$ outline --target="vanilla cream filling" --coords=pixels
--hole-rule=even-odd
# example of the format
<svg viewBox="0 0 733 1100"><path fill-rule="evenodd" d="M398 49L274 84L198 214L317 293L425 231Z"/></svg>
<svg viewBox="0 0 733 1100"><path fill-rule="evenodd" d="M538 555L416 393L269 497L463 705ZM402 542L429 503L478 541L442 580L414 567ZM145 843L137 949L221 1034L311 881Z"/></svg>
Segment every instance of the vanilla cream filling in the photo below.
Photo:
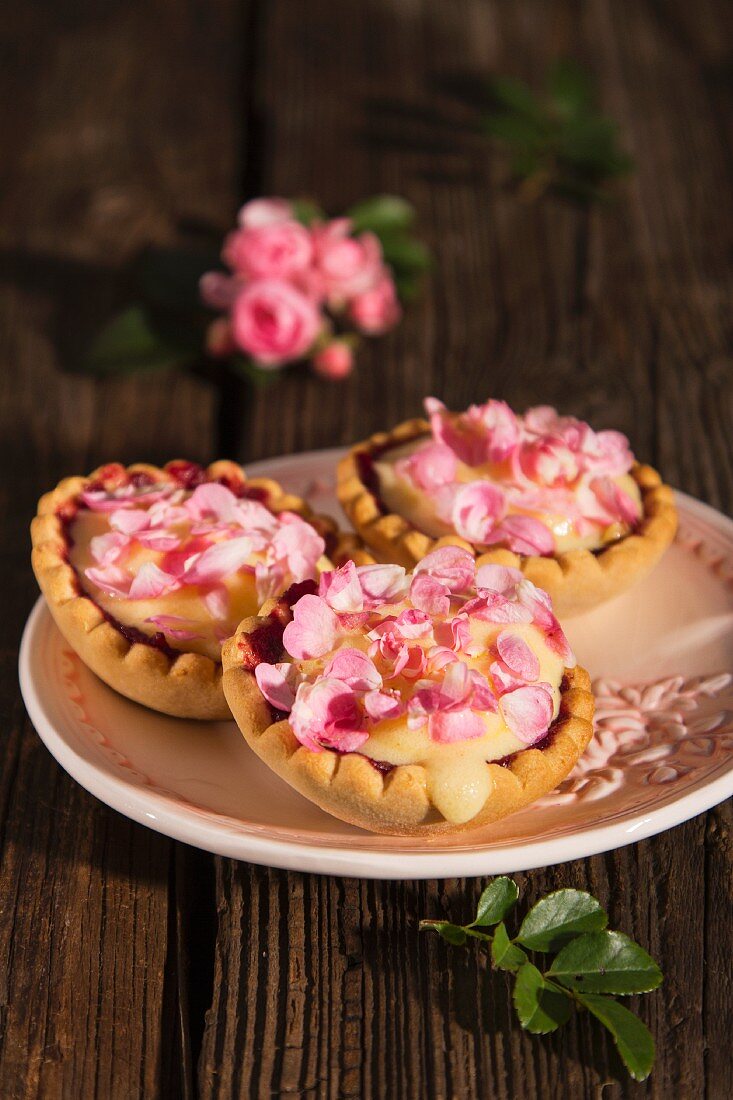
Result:
<svg viewBox="0 0 733 1100"><path fill-rule="evenodd" d="M399 476L395 467L400 460L408 458L426 442L425 437L420 437L400 446L389 450L374 460L374 468L378 476L381 499L388 510L403 517L419 530L434 538L455 534L453 527L438 516L434 501L428 493L414 485L409 479ZM549 514L525 509L509 504L507 513L527 515L539 520L551 530L555 539L556 554L578 549L597 550L628 533L629 527L620 523L614 523L605 528L596 525L589 533L579 534L571 518L560 514ZM500 475L501 467L489 464L479 467L471 467L458 461L455 480L462 484L478 480L492 480L501 488L507 486ZM638 504L641 513L641 495L637 484L630 474L611 479Z"/></svg>
<svg viewBox="0 0 733 1100"><path fill-rule="evenodd" d="M394 765L421 765L425 770L427 791L434 805L447 821L458 824L471 820L480 810L493 790L493 781L487 764L528 748L506 725L499 710L495 713L483 713L484 734L473 739L445 744L434 741L430 736L427 723L416 729L409 729L406 715L382 721L373 726L368 739L357 751L373 760ZM489 652L499 633L507 629L524 639L538 657L540 666L538 681L550 684L553 703L553 721L559 712L561 683L564 671L563 661L548 645L543 633L534 624L495 624L471 618L471 642L482 647L481 655L473 658L460 651L458 658L470 667L478 670L491 681L490 665L494 659ZM314 661L295 662L308 679L315 679L332 657L332 653ZM385 682L384 690L397 688L404 701L408 701L414 690L414 681L399 677ZM343 638L342 646L368 650L370 641L362 633ZM380 615L398 614L407 604L392 608L380 608ZM410 643L429 648L435 643L415 638Z"/></svg>
<svg viewBox="0 0 733 1100"><path fill-rule="evenodd" d="M189 585L151 599L131 599L110 594L97 586L85 575L85 571L98 565L92 556L90 546L91 538L111 532L107 515L80 509L71 529L72 545L69 552L69 559L79 576L84 591L106 612L124 626L132 627L150 636L162 632L173 649L203 654L215 661L221 660L221 639L233 635L239 622L246 617L257 614L261 602L258 598L254 573L246 570L237 571L222 582L228 597L227 614L222 618L214 618L197 586ZM142 546L134 540L122 561L122 566L134 576L145 562L152 562L161 567L165 554ZM177 616L185 622L170 624L173 629L179 626L195 633L197 637L179 641L169 635L165 628L147 621L151 616ZM265 557L264 552L253 553L248 564L253 566ZM185 524L170 527L171 532L185 536L187 529Z"/></svg>

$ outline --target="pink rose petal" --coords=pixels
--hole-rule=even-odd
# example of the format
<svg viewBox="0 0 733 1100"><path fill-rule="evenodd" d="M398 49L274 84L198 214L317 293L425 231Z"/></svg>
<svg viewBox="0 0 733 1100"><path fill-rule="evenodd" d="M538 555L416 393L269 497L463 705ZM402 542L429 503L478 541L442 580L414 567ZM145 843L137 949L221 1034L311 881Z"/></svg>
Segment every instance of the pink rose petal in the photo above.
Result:
<svg viewBox="0 0 733 1100"><path fill-rule="evenodd" d="M481 736L487 731L481 715L467 708L459 710L449 711L441 711L431 715L428 724L429 735L433 741L446 744L474 739Z"/></svg>
<svg viewBox="0 0 733 1100"><path fill-rule="evenodd" d="M209 614L216 620L224 620L229 616L230 600L228 591L223 585L212 589L204 594L203 601Z"/></svg>
<svg viewBox="0 0 733 1100"><path fill-rule="evenodd" d="M433 551L424 557L418 564L415 569L416 574L426 573L447 586L451 592L458 594L468 591L474 585L475 571L475 560L472 554L463 548L455 546L445 546Z"/></svg>
<svg viewBox="0 0 733 1100"><path fill-rule="evenodd" d="M502 696L499 705L501 714L507 726L524 744L531 745L547 733L553 714L553 703L548 685L532 685L521 687Z"/></svg>
<svg viewBox="0 0 733 1100"><path fill-rule="evenodd" d="M127 597L130 589L131 579L126 571L115 565L109 565L103 568L96 568L92 567L85 570L85 576L93 584L109 595L123 598Z"/></svg>
<svg viewBox="0 0 733 1100"><path fill-rule="evenodd" d="M477 589L488 589L499 593L505 596L511 595L516 589L518 583L524 578L520 570L497 564L489 563L477 567L475 583Z"/></svg>
<svg viewBox="0 0 733 1100"><path fill-rule="evenodd" d="M190 625L186 627L178 625L184 623L191 623L191 621L179 616L171 615L155 615L144 620L159 627L168 637L178 641L189 641L201 639L204 636L197 632L196 628Z"/></svg>
<svg viewBox="0 0 733 1100"><path fill-rule="evenodd" d="M397 718L403 714L406 708L401 698L397 692L381 691L374 690L367 693L364 697L364 704L367 715L375 722Z"/></svg>
<svg viewBox="0 0 733 1100"><path fill-rule="evenodd" d="M307 593L293 606L293 620L286 626L283 637L284 646L289 654L297 659L308 659L324 655L333 649L341 631L339 620L333 611L321 597Z"/></svg>
<svg viewBox="0 0 733 1100"><path fill-rule="evenodd" d="M127 535L135 535L149 526L151 517L150 511L136 508L114 510L110 516L110 524L111 528Z"/></svg>
<svg viewBox="0 0 733 1100"><path fill-rule="evenodd" d="M205 483L196 487L194 491L183 506L192 521L200 521L204 519L212 518L214 522L229 524L237 521L239 500L232 491L222 484L216 483Z"/></svg>
<svg viewBox="0 0 733 1100"><path fill-rule="evenodd" d="M450 591L447 586L427 573L415 573L410 588L410 600L414 607L432 616L443 616L448 614L450 610Z"/></svg>
<svg viewBox="0 0 733 1100"><path fill-rule="evenodd" d="M304 683L299 686L290 715L290 725L299 741L307 748L317 752L324 748L331 748L341 752L352 752L359 748L369 737L364 725L364 717L354 691L340 681L323 678L312 684Z"/></svg>
<svg viewBox="0 0 733 1100"><path fill-rule="evenodd" d="M451 520L457 533L471 543L487 544L498 522L504 514L506 509L504 492L489 481L475 481L462 486L456 494L453 502Z"/></svg>
<svg viewBox="0 0 733 1100"><path fill-rule="evenodd" d="M361 650L346 647L337 651L324 670L324 676L342 681L350 686L355 691L369 691L379 689L382 685L382 678L370 657Z"/></svg>
<svg viewBox="0 0 733 1100"><path fill-rule="evenodd" d="M259 688L265 698L277 711L290 712L294 702L300 677L296 666L288 662L273 664L261 663L255 667L255 677Z"/></svg>
<svg viewBox="0 0 733 1100"><path fill-rule="evenodd" d="M364 602L362 588L354 561L348 561L345 565L336 570L323 573L319 580L319 595L335 611L347 613L357 613L363 610Z"/></svg>
<svg viewBox="0 0 733 1100"><path fill-rule="evenodd" d="M130 584L128 598L132 600L141 599L155 599L171 591L180 585L178 578L162 570L154 562L145 562L140 568Z"/></svg>
<svg viewBox="0 0 733 1100"><path fill-rule="evenodd" d="M430 492L453 481L457 470L457 460L455 455L446 444L439 442L431 442L422 446L410 456L397 462L395 468L397 476L413 482L420 489Z"/></svg>
<svg viewBox="0 0 733 1100"><path fill-rule="evenodd" d="M376 564L357 567L357 574L366 604L370 609L381 605L400 602L406 596L409 586L409 579L404 568L397 565L387 565Z"/></svg>
<svg viewBox="0 0 733 1100"><path fill-rule="evenodd" d="M191 565L187 566L183 579L186 584L197 585L215 585L236 573L243 565L247 564L252 554L252 541L245 536L217 543L204 550Z"/></svg>
<svg viewBox="0 0 733 1100"><path fill-rule="evenodd" d="M483 541L488 545L503 543L516 553L529 556L537 555L544 556L553 554L555 546L553 534L545 524L531 517L522 515L508 515Z"/></svg>
<svg viewBox="0 0 733 1100"><path fill-rule="evenodd" d="M90 552L95 561L103 568L117 561L128 549L131 541L129 537L119 532L111 532L92 538L90 542Z"/></svg>
<svg viewBox="0 0 733 1100"><path fill-rule="evenodd" d="M499 655L511 672L526 681L532 682L537 680L540 672L540 664L538 656L520 636L508 630L503 630L497 638L496 643Z"/></svg>

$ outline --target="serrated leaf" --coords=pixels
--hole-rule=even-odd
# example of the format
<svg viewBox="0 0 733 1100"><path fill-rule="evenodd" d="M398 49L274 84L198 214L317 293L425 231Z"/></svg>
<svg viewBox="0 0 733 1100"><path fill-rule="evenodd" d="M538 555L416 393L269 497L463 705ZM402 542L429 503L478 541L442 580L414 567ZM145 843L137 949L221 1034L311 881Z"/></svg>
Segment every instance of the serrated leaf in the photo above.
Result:
<svg viewBox="0 0 733 1100"><path fill-rule="evenodd" d="M496 879L485 888L480 897L477 908L476 916L473 923L474 926L489 926L499 923L515 904L519 896L519 892L515 882L505 875Z"/></svg>
<svg viewBox="0 0 733 1100"><path fill-rule="evenodd" d="M431 930L436 932L451 945L459 946L465 944L467 936L464 928L458 926L446 921L434 920L421 920L419 926L419 931Z"/></svg>
<svg viewBox="0 0 733 1100"><path fill-rule="evenodd" d="M180 366L195 359L193 349L177 346L158 332L153 326L146 310L140 306L132 306L116 316L100 331L88 351L83 364L85 371L100 375L127 374L136 372L160 370Z"/></svg>
<svg viewBox="0 0 733 1100"><path fill-rule="evenodd" d="M518 971L513 994L513 1001L522 1027L535 1034L546 1034L555 1030L569 1019L571 1002L568 995L552 988L547 984L539 970L532 964L527 961Z"/></svg>
<svg viewBox="0 0 733 1100"><path fill-rule="evenodd" d="M325 219L325 215L321 207L313 200L306 198L300 198L292 200L291 204L295 219L303 225L308 227L314 223Z"/></svg>
<svg viewBox="0 0 733 1100"><path fill-rule="evenodd" d="M347 211L346 215L352 222L354 232L371 231L380 236L384 233L404 232L414 223L416 214L413 205L400 196L388 195L377 195L357 204Z"/></svg>
<svg viewBox="0 0 733 1100"><path fill-rule="evenodd" d="M662 974L658 966L645 950L623 933L614 931L589 932L578 937L560 951L547 973L556 981L579 992L608 993L625 995L648 992L658 987L662 981Z"/></svg>
<svg viewBox="0 0 733 1100"><path fill-rule="evenodd" d="M610 1032L621 1057L632 1077L638 1081L644 1081L652 1071L655 1058L655 1045L653 1037L644 1023L633 1013L610 997L594 994L584 994L578 993L575 998L596 1017Z"/></svg>
<svg viewBox="0 0 733 1100"><path fill-rule="evenodd" d="M514 972L527 962L527 957L524 951L511 942L504 924L500 923L495 930L491 950L493 964L499 969L507 971Z"/></svg>
<svg viewBox="0 0 733 1100"><path fill-rule="evenodd" d="M523 921L516 939L521 944L531 950L545 952L556 951L574 937L582 933L605 929L608 917L597 900L586 892L573 889L562 889L546 895L529 911Z"/></svg>

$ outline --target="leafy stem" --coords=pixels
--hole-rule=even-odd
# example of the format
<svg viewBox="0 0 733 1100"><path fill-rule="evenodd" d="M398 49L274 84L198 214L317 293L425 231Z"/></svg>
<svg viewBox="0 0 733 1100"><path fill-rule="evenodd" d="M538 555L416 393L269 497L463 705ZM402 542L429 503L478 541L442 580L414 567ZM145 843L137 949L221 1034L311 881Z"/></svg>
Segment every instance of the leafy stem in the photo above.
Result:
<svg viewBox="0 0 733 1100"><path fill-rule="evenodd" d="M493 880L480 896L475 919L465 926L442 920L421 920L419 929L435 931L452 946L464 946L469 938L478 940L487 946L492 966L514 975L513 1001L521 1026L534 1034L545 1034L556 1030L569 1020L572 1008L589 1012L609 1031L623 1061L632 1077L642 1082L653 1068L655 1053L653 1037L644 1023L614 998L653 991L662 983L662 972L643 948L623 933L607 929L608 917L596 898L584 891L564 888L544 896L528 911L515 936L509 936L504 920L517 903L519 892L515 882L505 876ZM554 955L549 964L536 965L535 955Z"/></svg>

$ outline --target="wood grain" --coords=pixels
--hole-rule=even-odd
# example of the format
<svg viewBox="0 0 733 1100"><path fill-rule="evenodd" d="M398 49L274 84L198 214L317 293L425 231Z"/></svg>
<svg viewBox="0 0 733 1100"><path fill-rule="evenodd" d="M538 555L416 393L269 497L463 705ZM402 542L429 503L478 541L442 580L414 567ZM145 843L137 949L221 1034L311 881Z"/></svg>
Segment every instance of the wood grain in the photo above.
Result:
<svg viewBox="0 0 733 1100"><path fill-rule="evenodd" d="M668 975L662 991L636 1006L655 1032L660 1057L650 1082L632 1085L606 1037L585 1017L546 1040L519 1031L503 978L488 979L476 956L416 932L420 916L469 915L485 882L377 883L290 874L195 853L136 826L96 803L59 770L25 721L15 679L16 641L35 594L27 563L27 525L37 495L61 476L111 458L163 460L175 453L208 460L224 448L243 460L346 442L416 413L428 391L459 407L493 393L518 406L546 401L628 433L639 456L660 465L671 482L726 511L733 506L732 238L733 36L727 0L586 0L343 0L118 2L94 7L78 3L9 12L6 28L17 48L0 70L0 132L4 138L0 206L0 452L8 472L0 496L6 604L0 622L4 746L0 776L0 952L0 1095L12 1097L461 1097L729 1097L733 1092L729 1026L733 947L731 818L728 804L652 840L602 856L517 876L526 907L548 888L569 885L592 890L608 908L612 924L642 941ZM227 226L240 196L260 193L315 194L333 211L380 189L404 194L416 204L436 260L424 294L394 334L363 349L355 377L339 387L294 374L256 397L246 417L239 386L216 393L194 379L145 377L96 383L58 370L121 292L118 271L143 243L174 241L184 219ZM551 58L573 55L595 74L604 106L617 118L637 168L609 206L584 210L553 200L522 204L507 185L505 164L476 131L477 83L496 71L537 83Z"/></svg>

